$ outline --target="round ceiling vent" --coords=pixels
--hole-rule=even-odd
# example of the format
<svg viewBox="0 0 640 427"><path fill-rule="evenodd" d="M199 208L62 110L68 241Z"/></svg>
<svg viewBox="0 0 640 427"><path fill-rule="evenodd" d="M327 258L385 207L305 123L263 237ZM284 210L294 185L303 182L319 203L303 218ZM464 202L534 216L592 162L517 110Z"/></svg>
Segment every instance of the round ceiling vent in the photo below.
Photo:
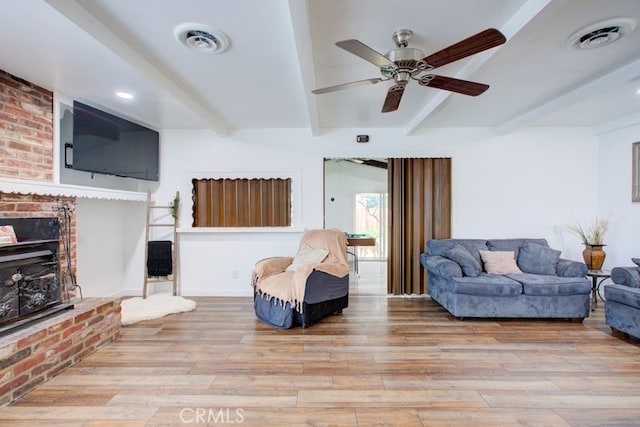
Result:
<svg viewBox="0 0 640 427"><path fill-rule="evenodd" d="M222 53L228 46L228 39L222 32L214 30L206 25L193 23L185 23L177 26L174 30L174 35L179 42L191 49L204 53Z"/></svg>
<svg viewBox="0 0 640 427"><path fill-rule="evenodd" d="M627 18L619 18L605 21L586 27L572 34L567 41L567 45L571 48L579 50L587 50L602 47L613 43L620 39L625 35L633 31L636 26L636 20Z"/></svg>

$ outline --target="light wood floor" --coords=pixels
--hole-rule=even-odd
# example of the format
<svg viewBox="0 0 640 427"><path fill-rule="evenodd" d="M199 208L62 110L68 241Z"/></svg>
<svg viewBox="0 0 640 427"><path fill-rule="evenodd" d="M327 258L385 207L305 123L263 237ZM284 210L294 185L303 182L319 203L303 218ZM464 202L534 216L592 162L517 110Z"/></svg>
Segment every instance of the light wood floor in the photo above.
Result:
<svg viewBox="0 0 640 427"><path fill-rule="evenodd" d="M122 338L94 354L0 412L1 426L148 426L171 425L329 426L370 426L377 425L422 426L454 425L467 426L538 425L543 426L640 425L640 342L613 336L603 320L603 304L583 323L537 320L455 320L429 298L370 295L355 289L343 314L332 316L307 329L273 330L255 319L250 298L196 298L198 310L124 327Z"/></svg>

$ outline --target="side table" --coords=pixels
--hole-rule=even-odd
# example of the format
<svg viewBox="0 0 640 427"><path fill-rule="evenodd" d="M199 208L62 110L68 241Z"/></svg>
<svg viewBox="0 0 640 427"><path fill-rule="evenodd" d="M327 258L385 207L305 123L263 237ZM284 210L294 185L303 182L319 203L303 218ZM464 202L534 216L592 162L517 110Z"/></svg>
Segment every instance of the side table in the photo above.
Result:
<svg viewBox="0 0 640 427"><path fill-rule="evenodd" d="M602 302L604 300L600 293L600 287L603 282L611 277L611 272L608 270L588 270L587 275L589 277L591 277L592 283L592 304L591 308L593 312L598 302L598 296Z"/></svg>
<svg viewBox="0 0 640 427"><path fill-rule="evenodd" d="M359 276L358 261L358 246L376 246L376 238L365 234L358 234L346 233L348 247L353 247L353 251L347 250L347 253L352 255L354 258L354 271L357 277Z"/></svg>

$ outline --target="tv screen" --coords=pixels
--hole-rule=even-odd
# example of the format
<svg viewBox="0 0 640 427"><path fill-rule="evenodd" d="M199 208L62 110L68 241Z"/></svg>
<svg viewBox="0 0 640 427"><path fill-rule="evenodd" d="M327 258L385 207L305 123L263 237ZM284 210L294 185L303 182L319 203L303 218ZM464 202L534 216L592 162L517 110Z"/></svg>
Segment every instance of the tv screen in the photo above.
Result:
<svg viewBox="0 0 640 427"><path fill-rule="evenodd" d="M77 170L155 181L159 180L159 133L153 130L81 103L74 100L73 107L73 154L72 167Z"/></svg>

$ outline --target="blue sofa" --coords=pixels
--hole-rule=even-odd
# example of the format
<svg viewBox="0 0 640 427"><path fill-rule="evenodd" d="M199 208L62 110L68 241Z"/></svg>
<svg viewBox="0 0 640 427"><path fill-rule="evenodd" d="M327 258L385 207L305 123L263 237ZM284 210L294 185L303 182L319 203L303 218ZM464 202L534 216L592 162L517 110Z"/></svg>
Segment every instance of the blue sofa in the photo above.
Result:
<svg viewBox="0 0 640 427"><path fill-rule="evenodd" d="M611 280L614 284L608 284L604 289L606 302L605 303L605 322L611 327L613 331L617 330L630 335L636 338L640 338L640 269L637 267L614 267L611 272ZM632 259L637 262L640 263L640 259Z"/></svg>
<svg viewBox="0 0 640 427"><path fill-rule="evenodd" d="M427 250L421 254L421 263L426 268L428 291L431 297L456 317L493 318L564 318L582 320L589 316L591 284L586 277L587 268L584 263L559 258L561 252L551 249L545 239L522 239L436 239L427 241ZM512 261L516 261L516 269L521 273L488 274L482 258L500 254L485 253L481 255L481 251L513 252Z"/></svg>

